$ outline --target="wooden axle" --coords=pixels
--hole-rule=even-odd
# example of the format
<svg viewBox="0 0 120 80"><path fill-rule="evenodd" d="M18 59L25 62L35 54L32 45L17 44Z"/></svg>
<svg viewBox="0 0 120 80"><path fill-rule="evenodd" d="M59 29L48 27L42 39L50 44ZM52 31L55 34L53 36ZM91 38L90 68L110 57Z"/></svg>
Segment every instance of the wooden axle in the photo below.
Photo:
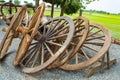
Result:
<svg viewBox="0 0 120 80"><path fill-rule="evenodd" d="M25 28L18 26L15 31L22 34L24 37L25 35L26 34L29 32L27 28Z"/></svg>
<svg viewBox="0 0 120 80"><path fill-rule="evenodd" d="M24 37L25 34L29 33L28 29L26 28L24 28L19 26L14 30L19 33L21 33ZM9 29L9 27L3 27L2 31L7 32ZM31 32L31 31L30 30L30 32Z"/></svg>
<svg viewBox="0 0 120 80"><path fill-rule="evenodd" d="M4 27L3 26L2 31L7 32L9 28L8 27Z"/></svg>

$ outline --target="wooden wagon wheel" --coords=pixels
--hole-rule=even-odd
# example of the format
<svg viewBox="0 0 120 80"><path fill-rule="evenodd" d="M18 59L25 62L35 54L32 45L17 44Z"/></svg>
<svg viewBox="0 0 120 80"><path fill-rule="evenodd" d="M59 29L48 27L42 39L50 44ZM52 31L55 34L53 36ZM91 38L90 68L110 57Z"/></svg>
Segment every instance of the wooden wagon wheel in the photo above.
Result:
<svg viewBox="0 0 120 80"><path fill-rule="evenodd" d="M17 12L17 8L13 3L9 2L8 2L6 3L5 3L2 5L0 11L1 9L1 14L5 16L9 14L15 14Z"/></svg>
<svg viewBox="0 0 120 80"><path fill-rule="evenodd" d="M65 50L65 53L58 58L59 59L55 61L57 62L55 62L49 66L48 67L47 69L50 69L58 67L62 65L71 57L75 55L75 54L82 45L84 42L87 36L89 29L89 22L86 18L82 17L79 17L74 19L73 20L75 27L74 25L75 28L75 32L71 42L70 43L69 47ZM75 45L76 44L78 45Z"/></svg>
<svg viewBox="0 0 120 80"><path fill-rule="evenodd" d="M1 13L3 17L3 18L9 26L10 23L12 18L13 18L13 13L14 15L17 11L17 7L13 4L14 3L8 2L6 3L5 3L2 5L0 11L1 9Z"/></svg>
<svg viewBox="0 0 120 80"><path fill-rule="evenodd" d="M24 58L23 58L21 62L21 66L25 67L23 68L23 72L28 73L34 73L39 71L45 68L54 62L64 51L68 46L70 42L72 39L74 32L74 26L73 22L70 18L66 17L58 17L60 18L56 18L49 21L41 26L39 27L41 28L37 29L37 33L34 37L34 39L29 47L29 48L26 52L26 54ZM61 42L61 41L64 37L64 41ZM24 39L23 42L26 42Z"/></svg>
<svg viewBox="0 0 120 80"><path fill-rule="evenodd" d="M43 15L45 7L45 4L43 3L39 5L36 10L33 16L32 17L32 18L29 23L27 27L26 25L27 29L26 31L24 27L24 29L20 28L19 28L16 30L24 35L20 43L15 57L14 62L14 66L18 66L19 64L19 63L26 53L27 49L28 49L30 44L31 44L32 40L34 37L36 33L39 26L40 24L41 26L41 19Z"/></svg>
<svg viewBox="0 0 120 80"><path fill-rule="evenodd" d="M92 23L90 25L90 29L87 37L83 45L76 54L76 55L69 60L68 61L67 63L60 67L60 68L64 70L76 70L85 68L91 65L100 60L101 57L104 56L109 48L111 43L111 37L108 31L109 30L107 30L102 26L98 24Z"/></svg>
<svg viewBox="0 0 120 80"><path fill-rule="evenodd" d="M15 32L16 27L20 25L24 15L26 11L26 7L25 6L21 8L20 11L17 12L13 17L11 21L10 26L7 31L3 39L0 44L0 59L2 59L5 55L5 54L7 51L10 45L11 44L15 34L16 34L16 30Z"/></svg>

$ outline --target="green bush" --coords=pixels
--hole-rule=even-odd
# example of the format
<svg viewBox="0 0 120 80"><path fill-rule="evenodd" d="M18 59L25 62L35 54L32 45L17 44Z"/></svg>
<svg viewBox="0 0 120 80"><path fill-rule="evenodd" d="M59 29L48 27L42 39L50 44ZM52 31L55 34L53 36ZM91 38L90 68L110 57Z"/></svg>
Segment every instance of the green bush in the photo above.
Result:
<svg viewBox="0 0 120 80"><path fill-rule="evenodd" d="M65 13L69 15L70 14L76 13L80 8L79 2L74 2L72 3L66 3L65 8Z"/></svg>

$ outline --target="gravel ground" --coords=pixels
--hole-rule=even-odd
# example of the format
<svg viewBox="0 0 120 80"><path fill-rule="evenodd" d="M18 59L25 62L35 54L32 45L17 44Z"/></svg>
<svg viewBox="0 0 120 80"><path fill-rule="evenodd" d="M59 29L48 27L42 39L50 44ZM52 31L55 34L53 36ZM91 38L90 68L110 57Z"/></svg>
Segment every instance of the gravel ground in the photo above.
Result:
<svg viewBox="0 0 120 80"><path fill-rule="evenodd" d="M8 56L6 56L4 60L0 63L0 80L120 80L120 75L119 77L120 71L120 58L119 53L120 53L119 49L120 51L120 46L118 45L112 44L110 48L110 58L113 59L117 59L117 63L115 65L111 66L112 67L108 70L106 69L103 74L102 74L98 72L94 73L91 77L87 78L83 75L85 75L85 72L83 70L73 71L65 71L57 69L47 70L43 70L35 74L31 74L33 75L23 73L19 67L17 68L13 67L12 62L13 64L13 59L19 43L19 39L14 39L14 40L8 52L7 51ZM2 24L4 23L0 23L0 41L0 43L3 37L4 33L4 32L1 31L2 27L6 25L1 25Z"/></svg>

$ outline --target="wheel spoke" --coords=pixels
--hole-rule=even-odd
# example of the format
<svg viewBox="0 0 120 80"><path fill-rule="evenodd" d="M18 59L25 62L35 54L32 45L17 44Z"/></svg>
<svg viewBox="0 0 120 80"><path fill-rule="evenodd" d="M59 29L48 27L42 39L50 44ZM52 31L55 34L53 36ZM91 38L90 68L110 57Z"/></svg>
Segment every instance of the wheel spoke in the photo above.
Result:
<svg viewBox="0 0 120 80"><path fill-rule="evenodd" d="M61 47L63 45L50 41L46 41L47 43L55 45Z"/></svg>
<svg viewBox="0 0 120 80"><path fill-rule="evenodd" d="M99 30L95 32L87 36L89 37L96 34L100 32L102 30Z"/></svg>
<svg viewBox="0 0 120 80"><path fill-rule="evenodd" d="M60 19L55 23L53 23L53 20L50 25L53 24L55 25L49 26L49 28L47 32L46 35L52 34L56 29L56 27L58 24L58 22L59 24L61 20ZM59 29L59 26L58 27Z"/></svg>
<svg viewBox="0 0 120 80"><path fill-rule="evenodd" d="M50 34L51 32L51 34L57 30L58 27L59 29L59 26L58 26L61 20L59 19L55 24L49 33Z"/></svg>
<svg viewBox="0 0 120 80"><path fill-rule="evenodd" d="M74 34L73 39L79 38L77 37L82 37L83 35L84 34L80 34L79 35L75 35Z"/></svg>
<svg viewBox="0 0 120 80"><path fill-rule="evenodd" d="M39 54L41 47L37 47L37 51L35 55L35 58L34 59L31 67L35 67L34 66L39 56Z"/></svg>
<svg viewBox="0 0 120 80"><path fill-rule="evenodd" d="M65 51L68 57L69 53L68 50Z"/></svg>
<svg viewBox="0 0 120 80"><path fill-rule="evenodd" d="M88 41L101 38L106 37L104 36L105 35L101 36L91 38L87 38L86 41Z"/></svg>
<svg viewBox="0 0 120 80"><path fill-rule="evenodd" d="M71 45L75 46L78 45L73 42L70 42L70 46Z"/></svg>
<svg viewBox="0 0 120 80"><path fill-rule="evenodd" d="M60 38L65 37L69 34L63 34L50 38L48 39L50 40L56 39Z"/></svg>
<svg viewBox="0 0 120 80"><path fill-rule="evenodd" d="M78 64L78 52L77 54L76 52L75 57L76 64Z"/></svg>
<svg viewBox="0 0 120 80"><path fill-rule="evenodd" d="M33 53L36 46L35 44L33 47L32 47L28 50L26 56L20 61L23 62L29 55L30 57L31 53Z"/></svg>
<svg viewBox="0 0 120 80"><path fill-rule="evenodd" d="M98 37L102 35L97 34L95 35L90 36L93 37ZM105 37L101 38L98 39L104 41L105 41Z"/></svg>
<svg viewBox="0 0 120 80"><path fill-rule="evenodd" d="M34 45L38 44L38 42L35 42L31 44L31 46Z"/></svg>
<svg viewBox="0 0 120 80"><path fill-rule="evenodd" d="M91 29L90 27L89 34L94 28L96 27L92 27Z"/></svg>
<svg viewBox="0 0 120 80"><path fill-rule="evenodd" d="M59 33L66 30L68 27L69 26L64 26L66 27L62 27L59 31L58 29L55 33L51 34L47 35L50 37L51 37L58 34Z"/></svg>
<svg viewBox="0 0 120 80"><path fill-rule="evenodd" d="M41 64L43 64L44 60L44 56L45 53L44 49L45 51L44 46L42 43L42 47L41 56Z"/></svg>
<svg viewBox="0 0 120 80"><path fill-rule="evenodd" d="M55 56L54 55L52 51L45 42L44 44L51 56Z"/></svg>
<svg viewBox="0 0 120 80"><path fill-rule="evenodd" d="M89 42L87 41L83 44L90 44L99 46L103 46L104 43L94 42Z"/></svg>
<svg viewBox="0 0 120 80"><path fill-rule="evenodd" d="M27 52L29 52L36 47L38 46L36 45L35 45L31 47L30 48Z"/></svg>
<svg viewBox="0 0 120 80"><path fill-rule="evenodd" d="M73 20L75 25L76 24L79 22L75 19Z"/></svg>
<svg viewBox="0 0 120 80"><path fill-rule="evenodd" d="M83 47L87 48L96 52L98 52L98 51L86 45L83 45Z"/></svg>
<svg viewBox="0 0 120 80"><path fill-rule="evenodd" d="M89 59L89 58L87 54L83 49L84 48L79 49L81 50L83 54L87 59L88 61Z"/></svg>
<svg viewBox="0 0 120 80"><path fill-rule="evenodd" d="M53 26L53 22L52 20L49 26L46 34L49 34L51 30L51 29ZM48 28L46 26L48 25L44 26L44 27Z"/></svg>
<svg viewBox="0 0 120 80"><path fill-rule="evenodd" d="M76 28L81 25L84 21L82 19L80 23L79 21L79 23L75 25L75 29Z"/></svg>
<svg viewBox="0 0 120 80"><path fill-rule="evenodd" d="M31 60L37 51L37 48L35 48L31 53L31 55L27 61L26 61L25 65L27 65Z"/></svg>
<svg viewBox="0 0 120 80"><path fill-rule="evenodd" d="M76 30L75 33L78 33L84 29L85 29L84 26L83 28Z"/></svg>
<svg viewBox="0 0 120 80"><path fill-rule="evenodd" d="M54 32L56 32L59 28L60 27L61 27L67 22L65 21L59 25L57 24L59 26L55 27ZM52 33L53 33L53 32L52 31Z"/></svg>
<svg viewBox="0 0 120 80"><path fill-rule="evenodd" d="M43 29L43 35L45 35L46 31L46 27L45 26L47 25L44 25L43 27L44 31Z"/></svg>

